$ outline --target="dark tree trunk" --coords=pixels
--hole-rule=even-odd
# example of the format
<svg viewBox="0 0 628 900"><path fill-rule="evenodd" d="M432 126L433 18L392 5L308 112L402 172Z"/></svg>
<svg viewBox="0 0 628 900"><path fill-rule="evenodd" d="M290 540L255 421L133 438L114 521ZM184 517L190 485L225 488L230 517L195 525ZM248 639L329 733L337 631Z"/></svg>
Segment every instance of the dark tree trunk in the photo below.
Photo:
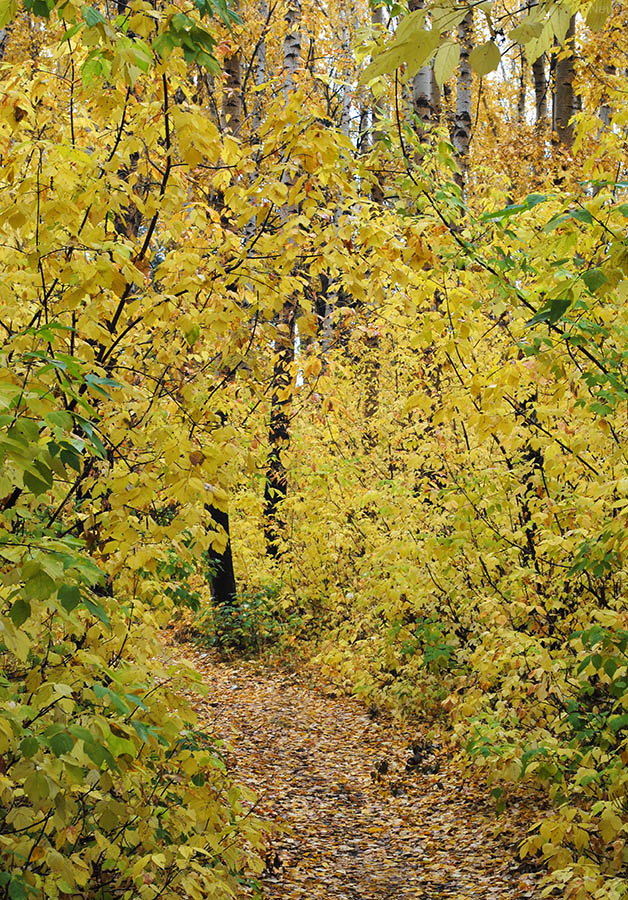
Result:
<svg viewBox="0 0 628 900"><path fill-rule="evenodd" d="M242 120L242 90L241 53L238 46L224 59L224 78L221 119L224 130L235 135L239 134ZM237 0L233 5L234 10L239 12L239 2Z"/></svg>
<svg viewBox="0 0 628 900"><path fill-rule="evenodd" d="M522 50L520 53L520 80L517 107L517 111L518 123L521 124L525 121L526 105L527 70L526 59Z"/></svg>
<svg viewBox="0 0 628 900"><path fill-rule="evenodd" d="M371 110L371 115L372 125L370 133L370 143L372 147L381 139L382 133L379 124L384 114L384 108L382 98L376 98L372 93L371 98L372 103ZM374 201L381 205L384 201L383 178L381 173L377 171L371 190L371 196ZM378 26L383 26L383 7L371 8L371 20L373 25Z"/></svg>
<svg viewBox="0 0 628 900"><path fill-rule="evenodd" d="M556 60L554 92L554 128L561 144L568 148L572 147L574 136L571 120L576 107L573 84L574 78L574 51L575 29L575 15L570 21L566 36L566 42L568 46L568 51L565 57Z"/></svg>
<svg viewBox="0 0 628 900"><path fill-rule="evenodd" d="M294 301L290 300L285 303L280 317L277 338L276 354L273 372L273 389L269 429L269 452L267 460L266 480L264 498L264 531L268 556L277 559L282 555L282 538L285 528L281 507L287 495L287 473L284 459L284 455L290 444L290 425L291 385L292 381L291 366L294 359L294 330L295 308Z"/></svg>
<svg viewBox="0 0 628 900"><path fill-rule="evenodd" d="M546 62L545 54L542 55L536 59L532 65L533 78L535 95L535 103L536 123L540 125L547 118L547 93L548 87L545 68Z"/></svg>
<svg viewBox="0 0 628 900"><path fill-rule="evenodd" d="M233 603L237 595L237 587L233 563L230 532L229 515L226 510L222 510L210 504L204 506L214 522L224 530L227 536L227 542L224 552L220 553L213 547L208 551L208 560L211 571L211 587L213 603L217 606L226 606Z"/></svg>
<svg viewBox="0 0 628 900"><path fill-rule="evenodd" d="M378 333L374 333L366 339L367 354L365 368L365 390L363 410L364 420L363 445L366 451L374 449L378 442L378 432L375 420L379 409L380 370L381 366L379 357L380 343Z"/></svg>

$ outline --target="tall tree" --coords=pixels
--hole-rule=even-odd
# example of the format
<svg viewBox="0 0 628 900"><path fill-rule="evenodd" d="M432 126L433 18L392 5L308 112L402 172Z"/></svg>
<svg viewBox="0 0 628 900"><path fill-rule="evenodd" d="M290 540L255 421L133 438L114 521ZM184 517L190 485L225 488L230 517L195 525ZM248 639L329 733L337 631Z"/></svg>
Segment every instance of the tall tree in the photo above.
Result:
<svg viewBox="0 0 628 900"><path fill-rule="evenodd" d="M460 185L464 184L467 168L472 126L472 71L469 59L473 38L473 13L471 9L458 27L458 37L460 44L460 58L456 86L456 99L453 136L452 142L456 151L461 171L457 178Z"/></svg>
<svg viewBox="0 0 628 900"><path fill-rule="evenodd" d="M572 119L575 109L574 80L574 48L576 15L570 18L565 40L565 46L559 50L555 65L554 78L553 111L553 127L561 144L568 148L572 147L574 136Z"/></svg>
<svg viewBox="0 0 628 900"><path fill-rule="evenodd" d="M287 472L284 457L290 443L290 419L292 372L295 350L294 346L295 336L296 296L292 295L284 300L283 305L276 322L274 347L275 355L272 378L270 419L268 434L269 451L267 461L264 500L264 528L267 552L270 557L277 558L281 556L283 533L285 525L282 517L281 506L287 495ZM288 0L285 16L286 29L283 44L283 91L285 102L289 103L296 86L295 78L301 62L301 0ZM290 208L287 202L282 211L282 219L287 219L290 214ZM287 162L284 183L290 182Z"/></svg>
<svg viewBox="0 0 628 900"><path fill-rule="evenodd" d="M212 502L204 505L211 518L213 526L220 532L220 550L213 542L208 552L209 573L213 604L216 611L230 606L236 598L237 588L233 559L228 498L221 507ZM224 61L223 88L221 118L223 129L231 135L239 135L242 127L243 98L242 93L241 50L237 38L231 33L230 38L234 43ZM225 617L218 614L216 632L218 643L222 642L228 623ZM224 410L217 410L216 415L220 426L224 426L228 417ZM226 290L235 298L237 291L237 280L226 285ZM240 5L238 0L234 7L239 11Z"/></svg>
<svg viewBox="0 0 628 900"><path fill-rule="evenodd" d="M539 125L547 118L548 106L547 100L548 90L548 83L546 75L546 54L543 53L533 61L532 67L535 101L535 121Z"/></svg>
<svg viewBox="0 0 628 900"><path fill-rule="evenodd" d="M527 66L525 56L522 49L520 50L519 57L519 86L517 98L517 120L519 124L525 122L526 108L527 80Z"/></svg>
<svg viewBox="0 0 628 900"><path fill-rule="evenodd" d="M239 134L242 122L242 87L241 54L240 48L236 43L225 57L224 63L222 107L221 113L222 125L224 129L234 135ZM239 0L234 4L236 11L240 9ZM229 40L237 42L237 38L231 35Z"/></svg>
<svg viewBox="0 0 628 900"><path fill-rule="evenodd" d="M301 25L302 16L301 0L288 0L285 15L285 24L286 28L283 46L283 87L284 95L287 99L296 86L295 77L301 63L302 33Z"/></svg>
<svg viewBox="0 0 628 900"><path fill-rule="evenodd" d="M371 92L370 97L370 127L368 131L369 138L367 144L372 147L377 143L382 133L380 124L384 114L384 104L381 96ZM377 203L381 204L384 198L383 183L383 179L381 174L378 170L375 175L372 188L372 199ZM371 24L378 30L383 29L383 5L379 4L371 8Z"/></svg>
<svg viewBox="0 0 628 900"><path fill-rule="evenodd" d="M420 68L412 80L412 111L418 122L425 128L437 123L440 111L440 90L435 78L433 64L428 63ZM409 7L411 13L424 7L424 0L411 0Z"/></svg>

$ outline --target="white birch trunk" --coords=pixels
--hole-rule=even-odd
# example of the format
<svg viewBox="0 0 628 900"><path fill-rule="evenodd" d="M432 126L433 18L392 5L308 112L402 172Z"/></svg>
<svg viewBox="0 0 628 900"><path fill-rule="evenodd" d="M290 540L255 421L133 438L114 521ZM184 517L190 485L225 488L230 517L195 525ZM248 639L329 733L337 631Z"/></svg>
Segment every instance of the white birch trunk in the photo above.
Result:
<svg viewBox="0 0 628 900"><path fill-rule="evenodd" d="M429 64L420 69L414 77L412 84L412 111L417 120L424 127L428 127L437 121L440 103L440 91L434 76L433 66ZM410 0L409 8L410 12L423 8L425 0Z"/></svg>
<svg viewBox="0 0 628 900"><path fill-rule="evenodd" d="M469 56L472 46L473 14L471 10L458 27L458 36L461 47L459 67L456 88L456 101L452 142L456 151L462 175L458 180L463 184L468 164L468 157L471 138L472 118L472 71L469 62Z"/></svg>
<svg viewBox="0 0 628 900"><path fill-rule="evenodd" d="M266 44L264 35L269 24L269 12L266 0L261 0L259 7L260 16L262 24L262 30L257 45L256 51L255 84L257 88L266 82L267 75L266 67L267 65ZM252 113L252 133L255 138L259 135L262 117L263 95L263 91L256 91L254 99Z"/></svg>
<svg viewBox="0 0 628 900"><path fill-rule="evenodd" d="M285 16L286 30L283 47L284 85L283 89L286 99L296 86L295 76L301 61L301 46L302 42L301 21L301 0L288 0Z"/></svg>
<svg viewBox="0 0 628 900"><path fill-rule="evenodd" d="M4 57L6 50L10 33L9 28L6 26L0 29L0 61L2 61Z"/></svg>

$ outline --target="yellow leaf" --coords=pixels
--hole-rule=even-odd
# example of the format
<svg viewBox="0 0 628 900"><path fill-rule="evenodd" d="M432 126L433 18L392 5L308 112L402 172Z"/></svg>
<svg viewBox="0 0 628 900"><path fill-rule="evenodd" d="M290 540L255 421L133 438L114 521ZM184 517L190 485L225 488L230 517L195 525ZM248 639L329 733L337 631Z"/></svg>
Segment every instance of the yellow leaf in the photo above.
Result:
<svg viewBox="0 0 628 900"><path fill-rule="evenodd" d="M441 86L450 79L458 64L460 56L460 44L448 42L439 47L434 60L434 73L437 83Z"/></svg>
<svg viewBox="0 0 628 900"><path fill-rule="evenodd" d="M497 68L500 62L501 54L496 44L491 40L474 48L469 55L469 62L474 70L478 75L483 76L489 73Z"/></svg>
<svg viewBox="0 0 628 900"><path fill-rule="evenodd" d="M612 7L612 0L594 0L586 16L586 25L593 31L600 31L611 13Z"/></svg>

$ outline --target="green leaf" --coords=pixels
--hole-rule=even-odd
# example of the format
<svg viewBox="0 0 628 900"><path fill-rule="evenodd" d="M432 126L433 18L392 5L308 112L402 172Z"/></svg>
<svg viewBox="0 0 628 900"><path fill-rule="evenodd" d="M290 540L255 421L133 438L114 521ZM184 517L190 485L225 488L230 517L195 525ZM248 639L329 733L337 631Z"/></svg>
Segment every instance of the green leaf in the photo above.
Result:
<svg viewBox="0 0 628 900"><path fill-rule="evenodd" d="M105 762L109 768L117 770L117 766L114 758L108 749L99 743L93 743L85 741L84 744L85 754L100 768Z"/></svg>
<svg viewBox="0 0 628 900"><path fill-rule="evenodd" d="M211 17L218 16L229 28L233 24L243 24L243 21L238 12L231 8L225 0L194 0L196 6L201 14L201 19L205 16Z"/></svg>
<svg viewBox="0 0 628 900"><path fill-rule="evenodd" d="M56 589L56 585L53 579L42 569L38 569L25 583L24 588L24 594L28 599L39 600L45 600L53 594Z"/></svg>
<svg viewBox="0 0 628 900"><path fill-rule="evenodd" d="M70 752L74 746L74 740L71 735L64 731L62 731L50 738L48 743L55 756L59 757L66 753Z"/></svg>
<svg viewBox="0 0 628 900"><path fill-rule="evenodd" d="M605 661L604 665L604 669L607 675L612 678L617 670L618 666L617 662L614 658L610 658Z"/></svg>
<svg viewBox="0 0 628 900"><path fill-rule="evenodd" d="M101 76L105 70L104 61L99 56L95 55L86 60L81 69L81 77L83 86L87 87L95 77Z"/></svg>
<svg viewBox="0 0 628 900"><path fill-rule="evenodd" d="M22 876L12 876L8 889L8 897L12 900L25 900L27 897L25 882Z"/></svg>
<svg viewBox="0 0 628 900"><path fill-rule="evenodd" d="M73 419L71 415L63 410L53 411L45 415L45 421L50 424L55 425L67 431L71 431L73 427Z"/></svg>
<svg viewBox="0 0 628 900"><path fill-rule="evenodd" d="M606 276L605 276L603 271L599 268L592 268L582 274L582 279L591 293L595 293L600 288L607 282Z"/></svg>
<svg viewBox="0 0 628 900"><path fill-rule="evenodd" d="M200 328L198 324L194 324L186 331L184 335L185 339L189 346L193 346L198 339L200 335Z"/></svg>
<svg viewBox="0 0 628 900"><path fill-rule="evenodd" d="M64 32L63 40L69 42L74 35L80 32L84 26L81 22L75 24Z"/></svg>
<svg viewBox="0 0 628 900"><path fill-rule="evenodd" d="M628 727L628 714L621 714L623 715L612 716L609 718L608 723L611 730L614 733L624 728Z"/></svg>
<svg viewBox="0 0 628 900"><path fill-rule="evenodd" d="M24 7L35 15L45 18L49 17L50 13L54 7L54 0L24 0Z"/></svg>
<svg viewBox="0 0 628 900"><path fill-rule="evenodd" d="M478 75L483 76L489 73L497 68L501 59L501 54L497 46L494 41L489 41L471 50L469 57L469 62L474 70Z"/></svg>
<svg viewBox="0 0 628 900"><path fill-rule="evenodd" d="M582 209L576 209L570 210L569 215L572 218L587 224L592 224L594 220L590 212L584 208Z"/></svg>
<svg viewBox="0 0 628 900"><path fill-rule="evenodd" d="M530 326L541 323L547 323L552 324L560 320L571 304L571 300L564 298L554 298L548 305L544 307L529 320L526 324Z"/></svg>
<svg viewBox="0 0 628 900"><path fill-rule="evenodd" d="M142 741L146 742L150 734L149 729L145 724L132 718L131 723L130 723Z"/></svg>
<svg viewBox="0 0 628 900"><path fill-rule="evenodd" d="M99 683L95 683L93 687L94 693L98 699L103 699L107 696L117 711L123 715L127 715L131 712L130 708L124 699L114 691L105 687Z"/></svg>
<svg viewBox="0 0 628 900"><path fill-rule="evenodd" d="M59 457L63 464L70 467L80 473L81 471L81 463L79 455L73 448L68 445L62 446Z"/></svg>
<svg viewBox="0 0 628 900"><path fill-rule="evenodd" d="M77 607L81 600L81 594L79 589L74 585L62 585L59 589L58 596L64 609L69 613L73 611Z"/></svg>
<svg viewBox="0 0 628 900"><path fill-rule="evenodd" d="M53 478L51 469L39 460L35 460L32 466L25 470L23 474L24 484L36 497L52 488Z"/></svg>
<svg viewBox="0 0 628 900"><path fill-rule="evenodd" d="M94 741L94 736L88 730L81 726L75 725L70 725L67 730L76 738L85 742L89 743Z"/></svg>
<svg viewBox="0 0 628 900"><path fill-rule="evenodd" d="M85 5L82 8L83 17L88 27L95 27L99 25L105 24L105 18L99 10L94 7Z"/></svg>
<svg viewBox="0 0 628 900"><path fill-rule="evenodd" d="M88 611L106 625L110 627L111 623L107 614L103 607L98 603L85 597L84 604Z"/></svg>
<svg viewBox="0 0 628 900"><path fill-rule="evenodd" d="M47 798L50 790L48 781L45 775L41 771L36 771L27 777L24 783L24 791L31 802L36 803Z"/></svg>
<svg viewBox="0 0 628 900"><path fill-rule="evenodd" d="M39 749L39 742L34 736L27 736L20 742L20 751L25 758L30 758L36 754Z"/></svg>
<svg viewBox="0 0 628 900"><path fill-rule="evenodd" d="M485 213L480 217L480 221L495 221L509 218L521 212L525 212L548 199L546 195L534 193L529 195L520 203L516 204L512 204L500 210Z"/></svg>
<svg viewBox="0 0 628 900"><path fill-rule="evenodd" d="M31 607L29 602L21 596L13 605L9 613L11 620L16 627L20 627L31 616Z"/></svg>

